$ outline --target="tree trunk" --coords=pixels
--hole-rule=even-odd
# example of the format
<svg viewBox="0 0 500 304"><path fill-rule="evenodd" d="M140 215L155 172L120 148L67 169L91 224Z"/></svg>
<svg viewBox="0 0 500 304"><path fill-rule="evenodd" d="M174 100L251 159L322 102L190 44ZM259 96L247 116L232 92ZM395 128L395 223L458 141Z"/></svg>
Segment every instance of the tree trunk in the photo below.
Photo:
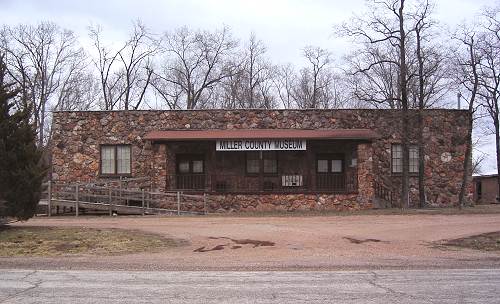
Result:
<svg viewBox="0 0 500 304"><path fill-rule="evenodd" d="M417 53L419 72L418 71L419 81L418 108L418 182L419 202L418 204L419 208L424 208L426 203L425 198L425 153L423 135L424 124L423 120L424 102L424 71L423 73L424 66L424 62L422 54L421 43L421 28L419 24L417 24L416 31L417 49Z"/></svg>
<svg viewBox="0 0 500 304"><path fill-rule="evenodd" d="M419 126L418 147L418 179L419 201L419 208L424 208L426 204L425 195L425 153L423 135L424 124L423 123L423 109L419 109L418 122Z"/></svg>
<svg viewBox="0 0 500 304"><path fill-rule="evenodd" d="M497 171L498 176L497 181L497 189L498 193L497 198L497 202L500 195L500 124L498 116L498 112L497 111L494 120L495 133L496 151Z"/></svg>
<svg viewBox="0 0 500 304"><path fill-rule="evenodd" d="M40 117L39 124L39 139L38 145L40 149L42 149L44 141L43 142L44 135L45 117L45 107L46 101L43 101L41 105Z"/></svg>
<svg viewBox="0 0 500 304"><path fill-rule="evenodd" d="M458 203L458 208L461 209L464 205L465 192L466 192L469 179L469 174L471 163L472 141L473 117L472 118L473 112L472 114L473 107L471 106L474 102L470 102L469 109L469 114L470 116L468 120L467 130L467 134L466 141L467 139L466 147L464 163L463 168L464 168L461 187L460 188Z"/></svg>
<svg viewBox="0 0 500 304"><path fill-rule="evenodd" d="M405 209L410 207L409 196L409 116L408 103L407 80L406 51L406 43L405 45L406 35L404 25L404 0L400 0L399 15L399 23L400 43L399 47L400 57L400 86L402 110L402 143L403 157L402 188L402 205Z"/></svg>
<svg viewBox="0 0 500 304"><path fill-rule="evenodd" d="M479 84L479 77L477 71L476 62L474 54L474 39L472 36L470 43L468 45L469 57L473 75L473 87L471 92L471 96L468 109L469 116L467 132L467 139L465 157L463 166L464 170L463 174L462 183L459 195L458 208L461 210L464 204L464 200L467 184L469 181L469 173L471 164L472 144L472 137L474 108L474 104ZM497 154L498 156L498 149Z"/></svg>
<svg viewBox="0 0 500 304"><path fill-rule="evenodd" d="M409 124L408 105L403 103L403 117L402 121L403 127L402 141L403 159L402 187L402 205L405 209L410 207L409 192Z"/></svg>

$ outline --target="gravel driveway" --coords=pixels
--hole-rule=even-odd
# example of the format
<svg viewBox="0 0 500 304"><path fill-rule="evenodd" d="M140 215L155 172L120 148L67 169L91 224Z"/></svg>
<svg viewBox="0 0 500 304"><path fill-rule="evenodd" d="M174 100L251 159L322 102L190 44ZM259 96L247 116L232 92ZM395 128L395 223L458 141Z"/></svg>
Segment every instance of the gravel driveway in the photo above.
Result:
<svg viewBox="0 0 500 304"><path fill-rule="evenodd" d="M434 246L432 242L500 230L500 214L456 215L371 215L337 216L271 217L81 217L37 218L24 223L14 224L21 226L62 226L104 228L136 229L188 240L191 245L171 249L158 253L131 254L119 256L89 256L46 258L0 258L0 268L73 269L150 270L303 270L379 269L474 268L500 268L500 253L484 252L467 249L445 249Z"/></svg>

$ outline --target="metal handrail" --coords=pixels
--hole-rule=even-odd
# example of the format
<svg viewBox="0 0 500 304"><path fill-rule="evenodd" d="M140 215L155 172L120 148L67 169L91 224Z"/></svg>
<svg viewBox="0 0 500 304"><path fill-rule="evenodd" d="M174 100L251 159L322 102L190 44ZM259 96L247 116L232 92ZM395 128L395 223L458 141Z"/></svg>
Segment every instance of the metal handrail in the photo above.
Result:
<svg viewBox="0 0 500 304"><path fill-rule="evenodd" d="M51 215L52 204L53 200L67 203L73 201L75 209L75 216L79 215L79 207L80 203L90 204L94 203L109 206L109 212L112 216L113 208L122 207L136 207L139 202L143 216L146 210L156 209L169 210L175 210L178 215L190 212L195 213L185 209L188 207L203 210L197 213L207 214L207 197L205 194L201 195L185 194L180 191L170 192L147 191L144 189L124 189L120 187L104 186L96 186L89 183L61 183L49 181L46 185L48 190L44 192L43 197L47 196L48 208L48 216Z"/></svg>
<svg viewBox="0 0 500 304"><path fill-rule="evenodd" d="M379 181L375 180L374 183L375 196L381 199L383 199L389 202L391 208L393 207L394 199L393 195L393 191L387 186Z"/></svg>

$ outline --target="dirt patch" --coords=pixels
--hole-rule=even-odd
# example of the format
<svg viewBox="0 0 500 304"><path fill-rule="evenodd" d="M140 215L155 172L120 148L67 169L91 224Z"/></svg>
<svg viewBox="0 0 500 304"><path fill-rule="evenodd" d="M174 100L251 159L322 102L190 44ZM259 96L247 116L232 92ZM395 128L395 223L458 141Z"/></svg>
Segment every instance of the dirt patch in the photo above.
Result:
<svg viewBox="0 0 500 304"><path fill-rule="evenodd" d="M167 248L187 245L187 241L178 239L171 239L163 237L159 235L144 232L118 229L106 229L50 227L11 227L8 226L0 228L0 257L33 256L89 255L115 255L138 252L153 251L159 251Z"/></svg>
<svg viewBox="0 0 500 304"><path fill-rule="evenodd" d="M273 242L267 241L263 241L248 239L244 239L240 240L236 239L232 239L228 238L232 241L237 244L242 245L246 245L248 244L253 245L253 248L263 246L273 246L276 244Z"/></svg>
<svg viewBox="0 0 500 304"><path fill-rule="evenodd" d="M205 250L206 246L201 247L194 250L194 252L206 252L213 251L222 250L226 247L228 247L232 249L236 249L245 248L242 246L238 246L241 245L252 245L252 249L253 248L264 246L273 246L276 244L273 242L248 239L234 239L226 237L208 237L208 239L215 240L226 239L237 245L226 244L222 244L218 245L210 249L206 249Z"/></svg>
<svg viewBox="0 0 500 304"><path fill-rule="evenodd" d="M106 217L39 217L26 222L12 223L13 227L73 227L79 229L84 227L105 230L112 228L141 231L169 237L188 239L192 245L164 250L154 253L147 251L138 254L97 256L92 255L43 257L16 257L0 258L0 268L35 269L98 269L121 270L232 270L252 271L265 270L292 270L392 269L463 268L500 268L500 253L496 251L464 250L459 247L446 246L447 250L438 249L428 245L443 240L451 240L500 230L500 213L491 214L425 215L389 215L276 217L211 216L153 217L130 216ZM215 238L220 236L240 240L255 240L276 242L274 247L261 246L254 249L252 244L239 245L228 239ZM224 249L201 253L192 251L203 246L203 250L211 249L218 245L225 245ZM381 242L354 243L342 237L348 237L358 240L377 239ZM232 249L233 245L242 247Z"/></svg>
<svg viewBox="0 0 500 304"><path fill-rule="evenodd" d="M210 249L205 249L205 246L203 246L194 250L194 252L205 252L214 251L223 250L226 245L218 245Z"/></svg>
<svg viewBox="0 0 500 304"><path fill-rule="evenodd" d="M443 247L468 248L477 250L488 251L493 251L500 252L500 231L495 232L486 233L467 237L449 240L442 241L437 243L438 247Z"/></svg>
<svg viewBox="0 0 500 304"><path fill-rule="evenodd" d="M349 240L351 243L356 244L360 244L368 242L381 242L381 240L377 239L359 239L348 237L343 237L343 239Z"/></svg>

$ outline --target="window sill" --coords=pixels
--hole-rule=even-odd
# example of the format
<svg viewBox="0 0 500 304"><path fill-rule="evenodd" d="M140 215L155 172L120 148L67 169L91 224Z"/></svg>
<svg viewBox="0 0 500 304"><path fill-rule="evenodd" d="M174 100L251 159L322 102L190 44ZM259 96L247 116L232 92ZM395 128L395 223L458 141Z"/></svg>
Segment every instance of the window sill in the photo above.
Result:
<svg viewBox="0 0 500 304"><path fill-rule="evenodd" d="M131 178L132 176L132 174L99 174L99 177L104 178L120 178L118 177Z"/></svg>
<svg viewBox="0 0 500 304"><path fill-rule="evenodd" d="M396 177L401 177L404 175L401 173L391 173L391 176ZM418 177L419 173L409 173L409 176L412 177Z"/></svg>

